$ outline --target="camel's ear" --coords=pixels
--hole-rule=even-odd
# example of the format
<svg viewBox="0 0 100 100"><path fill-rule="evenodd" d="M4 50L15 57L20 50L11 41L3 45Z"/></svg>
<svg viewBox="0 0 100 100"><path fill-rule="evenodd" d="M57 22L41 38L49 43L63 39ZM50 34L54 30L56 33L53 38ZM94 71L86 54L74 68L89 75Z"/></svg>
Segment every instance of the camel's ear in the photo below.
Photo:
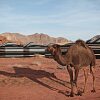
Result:
<svg viewBox="0 0 100 100"><path fill-rule="evenodd" d="M54 48L56 49L60 47L60 45L56 44L54 44L53 47Z"/></svg>

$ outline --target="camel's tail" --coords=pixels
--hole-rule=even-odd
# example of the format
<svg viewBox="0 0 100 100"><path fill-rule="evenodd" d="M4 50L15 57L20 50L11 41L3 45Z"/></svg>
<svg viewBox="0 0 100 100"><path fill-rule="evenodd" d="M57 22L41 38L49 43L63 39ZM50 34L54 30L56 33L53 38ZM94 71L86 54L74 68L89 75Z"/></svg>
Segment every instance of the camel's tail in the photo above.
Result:
<svg viewBox="0 0 100 100"><path fill-rule="evenodd" d="M75 43L80 46L82 46L86 48L87 48L87 47L86 43L82 40L77 40Z"/></svg>

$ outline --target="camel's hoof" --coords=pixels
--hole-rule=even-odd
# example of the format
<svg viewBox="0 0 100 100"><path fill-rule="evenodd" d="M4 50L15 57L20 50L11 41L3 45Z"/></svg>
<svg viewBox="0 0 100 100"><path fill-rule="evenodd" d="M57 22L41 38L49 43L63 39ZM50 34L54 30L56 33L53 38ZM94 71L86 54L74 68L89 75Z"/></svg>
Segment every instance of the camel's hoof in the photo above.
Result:
<svg viewBox="0 0 100 100"><path fill-rule="evenodd" d="M58 93L61 93L68 97L74 97L74 94L69 92L70 91L63 92L65 91L58 91Z"/></svg>
<svg viewBox="0 0 100 100"><path fill-rule="evenodd" d="M81 91L79 90L77 94L78 96L82 96L83 91Z"/></svg>
<svg viewBox="0 0 100 100"><path fill-rule="evenodd" d="M92 90L90 91L94 93L97 91L94 89Z"/></svg>
<svg viewBox="0 0 100 100"><path fill-rule="evenodd" d="M74 94L72 93L70 93L70 97L74 97Z"/></svg>

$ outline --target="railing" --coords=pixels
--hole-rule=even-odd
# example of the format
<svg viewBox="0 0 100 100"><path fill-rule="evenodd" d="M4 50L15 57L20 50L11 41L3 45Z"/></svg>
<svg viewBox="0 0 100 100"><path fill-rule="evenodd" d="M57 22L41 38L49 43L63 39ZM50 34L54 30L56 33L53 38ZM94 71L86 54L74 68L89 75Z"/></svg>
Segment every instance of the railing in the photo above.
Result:
<svg viewBox="0 0 100 100"><path fill-rule="evenodd" d="M46 52L45 53L45 49L48 47L46 46L42 47L32 47L28 48L20 47L0 47L0 57L20 57L31 56L35 56L33 55L38 54L45 55L46 57L50 57L52 55L50 53ZM93 50L96 56L96 58L100 59L100 44L88 44ZM65 46L61 46L61 49L64 54L71 45L67 45Z"/></svg>

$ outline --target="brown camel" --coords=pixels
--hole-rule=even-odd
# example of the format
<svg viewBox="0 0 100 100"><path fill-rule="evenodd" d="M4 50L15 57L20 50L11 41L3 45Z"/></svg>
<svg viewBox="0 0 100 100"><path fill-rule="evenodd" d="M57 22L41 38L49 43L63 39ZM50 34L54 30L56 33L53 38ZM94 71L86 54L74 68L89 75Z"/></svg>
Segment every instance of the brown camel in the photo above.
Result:
<svg viewBox="0 0 100 100"><path fill-rule="evenodd" d="M93 90L90 92L95 92L95 88L94 84L95 80L94 72L95 64L95 56L93 50L82 40L77 40L73 45L69 47L66 53L67 54L62 55L62 54L61 50L60 45L56 44L48 45L47 50L48 51L53 55L54 60L58 62L59 64L63 66L67 66L66 68L68 71L70 78L71 87L71 91L70 96L73 97L74 95L73 86L75 85L77 89L77 93L78 95L82 95L83 92L85 92L86 84L88 76L88 67L90 70L91 75L92 73L93 81ZM83 91L80 91L77 87L77 80L79 72L79 69L83 69L85 78L85 82L84 86ZM73 70L72 68L74 68L74 72ZM74 73L74 77L73 75Z"/></svg>

